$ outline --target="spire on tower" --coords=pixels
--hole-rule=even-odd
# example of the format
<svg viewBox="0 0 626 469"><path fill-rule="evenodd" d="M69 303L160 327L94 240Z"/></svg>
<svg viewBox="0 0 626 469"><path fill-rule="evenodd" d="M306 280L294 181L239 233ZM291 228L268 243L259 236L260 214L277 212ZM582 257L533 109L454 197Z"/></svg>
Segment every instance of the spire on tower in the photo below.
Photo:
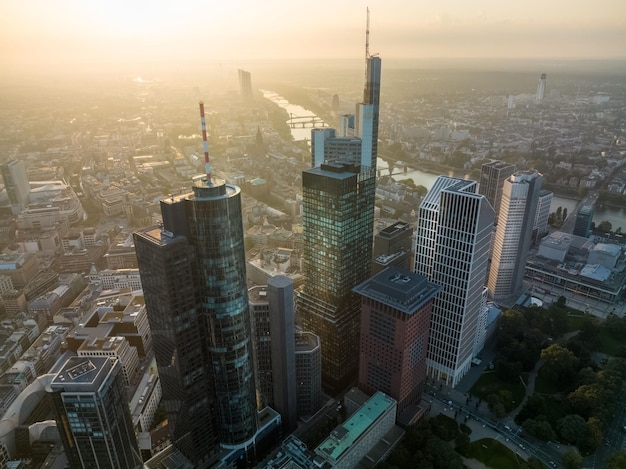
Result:
<svg viewBox="0 0 626 469"><path fill-rule="evenodd" d="M210 185L211 181L211 175L209 159L208 143L206 127L206 124L203 101L200 101L199 104L201 120L201 124L203 144L204 153L205 161L205 169L207 181Z"/></svg>

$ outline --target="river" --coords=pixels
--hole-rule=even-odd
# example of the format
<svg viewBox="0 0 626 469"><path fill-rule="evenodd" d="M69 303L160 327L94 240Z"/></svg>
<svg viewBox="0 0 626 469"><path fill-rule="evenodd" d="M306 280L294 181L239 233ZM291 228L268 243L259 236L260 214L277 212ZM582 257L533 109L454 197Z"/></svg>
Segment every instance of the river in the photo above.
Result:
<svg viewBox="0 0 626 469"><path fill-rule="evenodd" d="M283 109L287 111L288 115L291 115L301 117L306 116L317 117L313 112L301 106L292 104L286 99L275 92L266 90L261 90L263 97L273 102ZM302 128L299 123L297 127L290 129L294 141L299 141L306 140L310 142L312 125L307 123ZM314 128L327 127L327 124L323 123L322 124L318 123Z"/></svg>
<svg viewBox="0 0 626 469"><path fill-rule="evenodd" d="M593 222L597 225L606 219L611 223L613 230L622 227L622 230L626 230L626 208L605 207L601 209L597 208L594 213ZM270 100L278 105L289 113L295 116L314 116L313 112L300 106L289 103L286 99L274 92L265 90L261 90L265 98ZM417 185L421 185L430 189L439 175L433 174L409 168L406 173L394 175L394 179L398 180L410 178ZM566 208L570 214L577 206L579 200L557 196L553 196L550 212L554 212L559 207ZM311 133L311 126L303 128L292 128L291 133L295 141L307 140L310 141ZM378 165L381 175L388 175L388 165L386 161L379 158ZM394 171L398 172L399 168Z"/></svg>

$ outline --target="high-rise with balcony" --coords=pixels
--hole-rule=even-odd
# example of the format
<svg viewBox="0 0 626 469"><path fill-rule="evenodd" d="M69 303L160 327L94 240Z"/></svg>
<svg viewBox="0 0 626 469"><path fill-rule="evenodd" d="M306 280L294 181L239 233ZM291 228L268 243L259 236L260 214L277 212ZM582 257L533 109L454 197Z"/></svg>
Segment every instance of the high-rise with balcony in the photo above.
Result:
<svg viewBox="0 0 626 469"><path fill-rule="evenodd" d="M163 390L162 399L167 410L173 444L198 468L214 464L218 449L241 450L245 459L257 431L257 420L250 317L248 306L240 188L210 177L194 178L191 192L168 197L161 201L162 225L139 230L134 233L135 244L156 359Z"/></svg>
<svg viewBox="0 0 626 469"><path fill-rule="evenodd" d="M532 233L537 211L537 205L543 179L542 175L536 171L518 171L506 180L503 187L500 211L500 222L497 227L493 242L491 263L489 272L488 285L490 293L494 300L505 303L512 303L516 294L520 293L524 276L526 257L532 241Z"/></svg>
<svg viewBox="0 0 626 469"><path fill-rule="evenodd" d="M476 193L477 182L468 180L439 176L419 206L419 210L415 249L415 272L425 276L431 282L443 288L434 298L427 358L427 373L434 378L455 387L470 368L479 319L483 304L483 289L487 273L490 242L494 218L493 209L485 197Z"/></svg>

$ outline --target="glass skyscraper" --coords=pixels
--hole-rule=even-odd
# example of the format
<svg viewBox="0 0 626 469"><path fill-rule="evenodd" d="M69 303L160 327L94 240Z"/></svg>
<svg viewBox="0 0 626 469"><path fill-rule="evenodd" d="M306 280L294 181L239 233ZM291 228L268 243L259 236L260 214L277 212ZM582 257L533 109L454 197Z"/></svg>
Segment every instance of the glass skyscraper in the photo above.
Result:
<svg viewBox="0 0 626 469"><path fill-rule="evenodd" d="M322 377L324 387L330 392L338 392L356 378L358 370L358 356L360 300L351 289L369 277L371 260L374 207L375 180L371 170L362 171L361 167L347 164L329 163L303 172L303 262L307 280L298 297L298 316L302 319L305 330L313 332L320 337L322 345Z"/></svg>
<svg viewBox="0 0 626 469"><path fill-rule="evenodd" d="M174 445L199 468L210 464L220 445L226 449L248 448L257 431L255 388L252 356L251 327L248 306L240 189L223 181L200 177L195 179L190 193L168 197L160 202L164 226L138 230L134 235L137 256L159 372Z"/></svg>
<svg viewBox="0 0 626 469"><path fill-rule="evenodd" d="M105 357L70 357L50 383L48 390L52 407L70 468L133 469L141 469L143 465L139 451L122 376L120 361Z"/></svg>

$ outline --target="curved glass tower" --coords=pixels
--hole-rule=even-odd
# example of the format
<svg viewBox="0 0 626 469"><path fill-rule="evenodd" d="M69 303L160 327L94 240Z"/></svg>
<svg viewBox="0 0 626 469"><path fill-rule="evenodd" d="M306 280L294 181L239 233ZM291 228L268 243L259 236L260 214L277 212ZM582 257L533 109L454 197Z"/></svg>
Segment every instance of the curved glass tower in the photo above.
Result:
<svg viewBox="0 0 626 469"><path fill-rule="evenodd" d="M251 328L248 306L240 189L223 181L202 177L194 179L192 192L169 197L160 202L164 226L142 229L134 233L137 256L159 372L162 377L163 397L168 413L174 445L199 467L209 464L220 448L248 448L257 431L256 402L252 355Z"/></svg>

